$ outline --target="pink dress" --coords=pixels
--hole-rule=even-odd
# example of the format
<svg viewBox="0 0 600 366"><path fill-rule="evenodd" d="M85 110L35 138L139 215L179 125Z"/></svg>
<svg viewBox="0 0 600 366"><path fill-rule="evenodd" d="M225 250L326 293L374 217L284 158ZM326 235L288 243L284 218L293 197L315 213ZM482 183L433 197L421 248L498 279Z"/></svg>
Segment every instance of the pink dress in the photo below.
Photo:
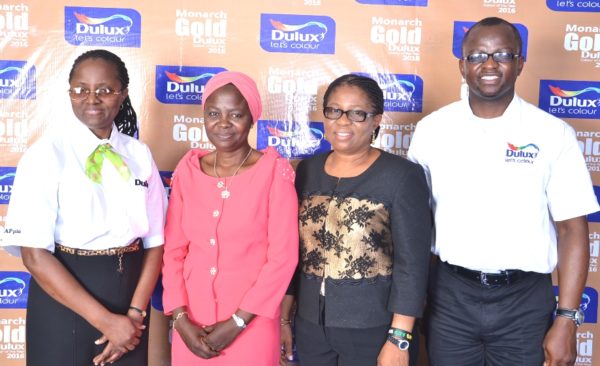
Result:
<svg viewBox="0 0 600 366"><path fill-rule="evenodd" d="M221 193L225 188L218 185L220 179L207 175L201 170L199 159L210 151L191 150L180 161L174 174L165 230L165 248L163 272L164 298L164 310L169 315L176 307L187 306L190 318L197 324L210 325L229 318L239 308L258 315L221 355L207 360L198 357L189 351L177 332L173 331L172 356L173 366L206 365L234 365L273 366L278 364L279 352L279 306L297 263L298 255L298 240L297 197L295 192L293 167L272 148L268 148L255 165L234 177L228 177L225 182L231 196L223 199Z"/></svg>

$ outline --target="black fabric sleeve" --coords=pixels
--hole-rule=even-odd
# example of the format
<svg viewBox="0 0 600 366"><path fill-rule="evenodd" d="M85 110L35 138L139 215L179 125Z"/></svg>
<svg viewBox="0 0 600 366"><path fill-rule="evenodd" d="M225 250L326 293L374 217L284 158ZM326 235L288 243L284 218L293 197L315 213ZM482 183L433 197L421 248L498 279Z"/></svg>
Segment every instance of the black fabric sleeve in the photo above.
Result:
<svg viewBox="0 0 600 366"><path fill-rule="evenodd" d="M403 165L405 172L398 184L393 200L391 214L391 226L394 251L393 270L392 276L393 280L391 291L388 302L388 311L409 316L420 317L423 312L429 268L432 227L432 218L429 201L429 190L422 167L413 163Z"/></svg>

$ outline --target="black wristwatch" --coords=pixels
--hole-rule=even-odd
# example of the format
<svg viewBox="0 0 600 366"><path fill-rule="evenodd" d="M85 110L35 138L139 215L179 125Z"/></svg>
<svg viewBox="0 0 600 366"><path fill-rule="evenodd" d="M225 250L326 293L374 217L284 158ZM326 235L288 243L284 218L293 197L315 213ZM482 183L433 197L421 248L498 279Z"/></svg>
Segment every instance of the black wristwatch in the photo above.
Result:
<svg viewBox="0 0 600 366"><path fill-rule="evenodd" d="M556 313L557 316L560 316L568 318L572 320L576 325L577 326L579 326L584 323L584 317L585 319L584 313L580 308L576 309L557 308Z"/></svg>

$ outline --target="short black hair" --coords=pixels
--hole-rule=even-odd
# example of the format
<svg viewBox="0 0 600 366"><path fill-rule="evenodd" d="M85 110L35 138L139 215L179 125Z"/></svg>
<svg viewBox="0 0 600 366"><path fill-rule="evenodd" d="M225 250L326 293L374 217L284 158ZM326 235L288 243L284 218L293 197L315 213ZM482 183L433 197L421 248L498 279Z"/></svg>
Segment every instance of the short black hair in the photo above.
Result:
<svg viewBox="0 0 600 366"><path fill-rule="evenodd" d="M497 17L488 17L479 21L472 26L465 34L462 41L461 48L461 52L465 53L464 52L464 47L473 29L480 27L503 25L508 26L512 30L515 40L517 44L517 50L514 50L520 55L522 51L522 39L520 34L517 28L511 23L501 18Z"/></svg>
<svg viewBox="0 0 600 366"><path fill-rule="evenodd" d="M325 92L323 100L323 109L327 106L331 93L340 86L346 85L358 87L366 94L373 111L376 115L384 113L384 96L382 90L376 81L369 77L353 74L346 74L339 77L329 84ZM380 128L378 125L374 132L376 138Z"/></svg>
<svg viewBox="0 0 600 366"><path fill-rule="evenodd" d="M327 106L331 93L339 87L344 85L355 86L361 89L367 96L375 114L382 114L384 111L384 99L383 92L376 81L368 77L354 74L347 74L337 78L331 83L329 85L325 92L323 102L323 109Z"/></svg>
<svg viewBox="0 0 600 366"><path fill-rule="evenodd" d="M86 52L77 57L73 64L69 74L69 82L71 82L76 67L84 61L91 59L101 59L114 65L117 70L117 77L120 81L122 90L128 88L129 82L129 78L127 69L124 63L119 56L107 50L101 49L95 49ZM137 123L137 116L131 104L129 96L127 96L123 102L114 122L118 130L123 133L133 137L137 137L138 130Z"/></svg>

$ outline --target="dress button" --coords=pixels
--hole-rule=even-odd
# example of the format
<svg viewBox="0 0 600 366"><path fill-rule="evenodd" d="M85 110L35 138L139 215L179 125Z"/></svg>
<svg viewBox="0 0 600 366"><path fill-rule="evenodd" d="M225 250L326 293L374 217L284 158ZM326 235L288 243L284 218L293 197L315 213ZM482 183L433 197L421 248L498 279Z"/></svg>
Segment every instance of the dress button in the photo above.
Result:
<svg viewBox="0 0 600 366"><path fill-rule="evenodd" d="M212 237L209 241L209 242L211 246L215 246L216 244L216 240L213 238Z"/></svg>
<svg viewBox="0 0 600 366"><path fill-rule="evenodd" d="M210 270L210 274L213 276L215 276L217 272L217 268L215 267L211 267Z"/></svg>
<svg viewBox="0 0 600 366"><path fill-rule="evenodd" d="M218 217L220 213L219 210L214 210L212 215L214 216L212 217Z"/></svg>

